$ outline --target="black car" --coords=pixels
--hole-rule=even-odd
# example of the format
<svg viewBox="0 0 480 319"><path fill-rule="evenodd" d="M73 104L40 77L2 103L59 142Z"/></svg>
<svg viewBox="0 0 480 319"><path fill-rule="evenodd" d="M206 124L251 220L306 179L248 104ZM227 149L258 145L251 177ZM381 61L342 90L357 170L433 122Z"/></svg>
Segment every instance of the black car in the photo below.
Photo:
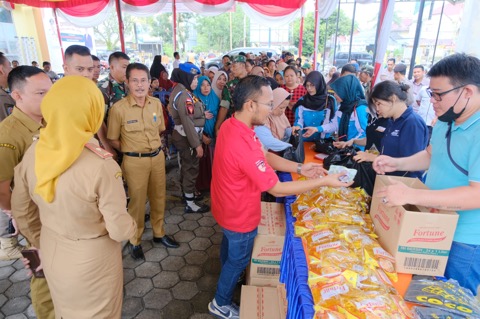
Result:
<svg viewBox="0 0 480 319"><path fill-rule="evenodd" d="M281 54L280 52L276 50L271 48L259 47L240 47L242 48L237 48L224 54L211 59L207 59L205 62L205 67L208 68L212 66L215 66L219 68L223 67L222 61L222 57L225 55L229 55L230 57L238 55L241 52L248 53L252 53L256 55L257 56L261 54L261 52L266 52L268 57L280 56Z"/></svg>

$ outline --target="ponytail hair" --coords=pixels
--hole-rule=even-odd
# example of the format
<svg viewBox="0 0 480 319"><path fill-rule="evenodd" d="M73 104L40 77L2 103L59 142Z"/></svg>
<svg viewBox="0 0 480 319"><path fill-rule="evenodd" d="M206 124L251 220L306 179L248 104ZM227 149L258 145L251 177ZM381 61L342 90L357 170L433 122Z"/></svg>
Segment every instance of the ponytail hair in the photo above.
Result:
<svg viewBox="0 0 480 319"><path fill-rule="evenodd" d="M396 82L388 80L390 81L383 81L376 85L370 95L369 100L369 105L375 105L374 100L380 100L389 101L394 94L400 101L406 102L408 97L407 92L409 90L410 86L404 83L400 84Z"/></svg>

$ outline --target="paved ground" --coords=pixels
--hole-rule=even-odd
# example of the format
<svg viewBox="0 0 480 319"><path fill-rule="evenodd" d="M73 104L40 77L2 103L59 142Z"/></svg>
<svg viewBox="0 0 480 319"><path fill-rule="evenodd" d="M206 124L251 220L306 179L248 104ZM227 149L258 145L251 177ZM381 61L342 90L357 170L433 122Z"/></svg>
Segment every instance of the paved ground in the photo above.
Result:
<svg viewBox="0 0 480 319"><path fill-rule="evenodd" d="M181 245L176 249L166 249L162 244L154 244L151 239L153 235L149 222L145 231L142 244L145 253L146 261L133 261L126 248L124 252L124 300L122 318L155 319L202 319L213 318L208 314L207 305L213 298L220 269L219 251L222 235L221 230L210 213L184 215L183 210L184 206L180 200L181 191L178 182L178 169L175 158L167 162L167 204L165 224L166 233L172 235ZM16 319L25 318L35 318L30 299L29 281L20 261L0 262L0 318ZM240 289L237 289L234 300L238 303Z"/></svg>

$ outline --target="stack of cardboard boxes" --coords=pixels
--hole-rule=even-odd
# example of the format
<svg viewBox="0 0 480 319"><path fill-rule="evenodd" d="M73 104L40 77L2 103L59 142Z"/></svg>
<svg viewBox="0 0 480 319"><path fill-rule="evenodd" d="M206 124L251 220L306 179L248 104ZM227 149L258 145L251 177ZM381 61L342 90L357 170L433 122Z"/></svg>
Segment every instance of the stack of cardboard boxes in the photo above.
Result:
<svg viewBox="0 0 480 319"><path fill-rule="evenodd" d="M240 319L284 319L286 316L286 298L284 286L280 284L279 280L280 272L280 263L284 243L286 222L285 219L285 213L283 204L262 202L262 214L257 236L254 243L252 258L250 265L247 269L247 274L246 279L247 285L242 287L240 315Z"/></svg>

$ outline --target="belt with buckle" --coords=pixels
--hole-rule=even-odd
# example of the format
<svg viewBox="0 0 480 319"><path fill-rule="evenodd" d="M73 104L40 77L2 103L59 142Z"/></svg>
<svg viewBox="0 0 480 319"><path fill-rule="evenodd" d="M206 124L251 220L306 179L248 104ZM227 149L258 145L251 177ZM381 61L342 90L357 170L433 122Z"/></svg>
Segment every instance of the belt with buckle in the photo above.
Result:
<svg viewBox="0 0 480 319"><path fill-rule="evenodd" d="M147 157L154 157L158 155L160 151L160 148L150 153L142 153L128 152L124 152L123 154L128 156L135 157L140 157L138 158Z"/></svg>

